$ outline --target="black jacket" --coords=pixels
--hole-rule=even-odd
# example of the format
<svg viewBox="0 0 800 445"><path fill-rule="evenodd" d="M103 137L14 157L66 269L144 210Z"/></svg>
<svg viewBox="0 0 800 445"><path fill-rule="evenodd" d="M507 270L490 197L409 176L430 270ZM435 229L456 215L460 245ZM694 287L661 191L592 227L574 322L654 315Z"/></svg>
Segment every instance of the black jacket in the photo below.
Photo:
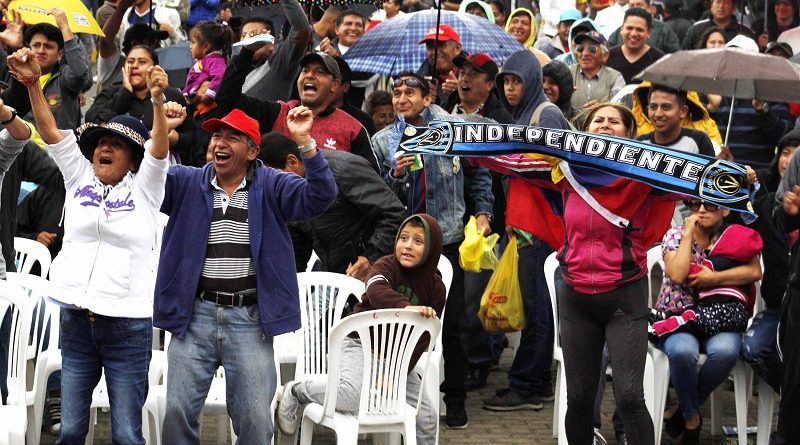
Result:
<svg viewBox="0 0 800 445"><path fill-rule="evenodd" d="M322 262L322 270L344 274L350 262L355 262L358 256L365 256L372 264L382 256L393 253L396 233L405 216L405 209L399 200L378 175L367 161L361 157L347 152L324 150L320 151L327 161L339 190L335 201L324 214L316 218L290 226L298 271L303 271L310 256L311 244Z"/></svg>
<svg viewBox="0 0 800 445"><path fill-rule="evenodd" d="M16 271L15 262L14 240L17 224L16 218L17 208L17 202L20 190L21 181L28 181L56 189L64 189L64 179L56 164L45 151L33 142L29 142L24 146L23 150L17 157L3 179L2 189L0 193L0 241L7 271Z"/></svg>

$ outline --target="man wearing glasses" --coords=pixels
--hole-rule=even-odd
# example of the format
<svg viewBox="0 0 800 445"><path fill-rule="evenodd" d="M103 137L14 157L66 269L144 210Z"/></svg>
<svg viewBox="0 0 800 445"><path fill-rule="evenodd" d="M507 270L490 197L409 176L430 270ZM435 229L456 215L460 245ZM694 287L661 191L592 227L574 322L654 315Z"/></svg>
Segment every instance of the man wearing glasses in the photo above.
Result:
<svg viewBox="0 0 800 445"><path fill-rule="evenodd" d="M596 31L590 31L574 37L573 44L576 59L578 63L569 67L574 80L575 90L571 99L572 107L577 110L590 107L609 100L626 84L621 73L605 65L608 58L608 42L602 34Z"/></svg>
<svg viewBox="0 0 800 445"><path fill-rule="evenodd" d="M467 356L461 338L466 332L466 321L464 287L464 273L459 264L458 248L464 238L463 223L466 210L464 189L469 189L471 201L474 205L478 230L486 234L491 233L491 223L494 198L491 188L492 180L488 169L474 167L457 157L426 156L428 155L391 157L389 140L392 126L388 126L374 135L372 141L381 170L381 176L406 206L407 214L427 213L437 219L443 230L443 256L447 257L453 267L453 279L446 305L442 336L445 380L441 387L447 409L445 421L448 428L459 429L466 428L468 421L464 406L466 397L465 382L468 366ZM415 73L402 73L393 81L392 102L396 117L402 116L408 124L422 126L434 120L461 121L461 117L448 114L444 109L432 103L431 89L426 79Z"/></svg>

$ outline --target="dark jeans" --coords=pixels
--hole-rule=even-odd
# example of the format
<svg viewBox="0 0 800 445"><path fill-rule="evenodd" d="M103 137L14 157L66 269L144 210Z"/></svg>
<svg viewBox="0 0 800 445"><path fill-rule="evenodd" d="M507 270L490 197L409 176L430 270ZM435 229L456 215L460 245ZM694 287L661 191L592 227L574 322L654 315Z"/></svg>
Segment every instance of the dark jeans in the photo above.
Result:
<svg viewBox="0 0 800 445"><path fill-rule="evenodd" d="M795 443L800 437L800 382L800 341L796 340L800 337L800 290L796 289L790 285L784 299L779 336L781 340L780 348L783 360L783 371L781 387L781 396L778 419L778 434L789 443Z"/></svg>
<svg viewBox="0 0 800 445"><path fill-rule="evenodd" d="M7 383L8 361L9 346L11 333L11 311L7 309L0 322L0 394L3 406L7 403L8 391Z"/></svg>
<svg viewBox="0 0 800 445"><path fill-rule="evenodd" d="M750 363L757 372L760 378L764 379L772 388L779 392L782 369L781 361L778 355L777 346L777 333L781 312L781 307L766 309L756 314L744 335L742 341L741 355L744 360Z"/></svg>
<svg viewBox="0 0 800 445"><path fill-rule="evenodd" d="M444 395L444 400L447 406L463 404L466 398L465 379L468 366L467 357L463 339L466 332L464 282L464 273L459 264L459 255L458 248L460 243L444 244L442 253L451 263L453 270L453 278L446 305L443 323L442 338L444 369L444 381L440 388Z"/></svg>
<svg viewBox="0 0 800 445"><path fill-rule="evenodd" d="M480 301L493 271L487 270L478 273L464 272L464 283L466 306L465 318L468 335L466 339L466 349L468 353L468 361L471 368L487 368L498 362L503 350L502 343L503 334L490 334L484 328L478 316Z"/></svg>
<svg viewBox="0 0 800 445"><path fill-rule="evenodd" d="M89 412L93 391L104 370L110 401L112 443L145 444L142 434L142 408L148 392L148 372L152 351L152 320L148 318L133 318L111 317L97 315L91 316L87 310L61 309L62 377L62 410L61 429L57 444L83 444L89 428Z"/></svg>
<svg viewBox="0 0 800 445"><path fill-rule="evenodd" d="M618 410L623 421L626 435L630 443L641 445L654 445L654 430L652 420L644 401L643 379L647 350L647 279L643 279L623 285L608 293L596 294L581 294L565 282L559 295L559 312L560 330L567 390L567 408L565 426L568 442L576 444L591 444L593 439L593 413L604 344L608 344L609 355L614 373L613 387Z"/></svg>
<svg viewBox="0 0 800 445"><path fill-rule="evenodd" d="M510 387L520 394L527 396L551 391L551 371L553 355L553 319L549 293L544 274L544 262L553 250L543 241L534 237L534 245L519 248L519 280L525 308L526 324L521 333L519 347L515 355L508 377Z"/></svg>

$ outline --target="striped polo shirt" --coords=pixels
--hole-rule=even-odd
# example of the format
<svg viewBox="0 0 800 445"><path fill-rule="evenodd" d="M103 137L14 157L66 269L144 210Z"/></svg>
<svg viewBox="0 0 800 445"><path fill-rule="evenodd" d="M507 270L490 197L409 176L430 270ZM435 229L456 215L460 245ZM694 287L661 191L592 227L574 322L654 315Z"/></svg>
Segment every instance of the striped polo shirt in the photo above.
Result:
<svg viewBox="0 0 800 445"><path fill-rule="evenodd" d="M250 251L248 219L248 189L253 178L254 170L252 166L231 197L218 185L216 175L212 173L211 184L213 191L213 214L203 267L200 280L200 289L211 291L228 292L256 291L256 275Z"/></svg>

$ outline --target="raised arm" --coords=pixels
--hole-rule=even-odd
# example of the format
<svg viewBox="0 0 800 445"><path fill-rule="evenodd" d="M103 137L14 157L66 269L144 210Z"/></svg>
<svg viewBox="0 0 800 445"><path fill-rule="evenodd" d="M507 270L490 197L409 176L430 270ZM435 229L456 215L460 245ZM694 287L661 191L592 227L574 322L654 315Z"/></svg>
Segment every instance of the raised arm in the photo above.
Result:
<svg viewBox="0 0 800 445"><path fill-rule="evenodd" d="M31 105L38 131L43 140L46 144L53 145L64 139L64 135L58 130L55 120L49 105L45 99L39 81L41 74L41 69L37 62L33 51L29 48L21 48L8 57L9 72L21 83L27 87Z"/></svg>
<svg viewBox="0 0 800 445"><path fill-rule="evenodd" d="M680 243L677 250L670 251L664 254L665 275L676 284L684 284L687 280L689 273L690 264L692 263L692 241L694 232L696 228L697 214L689 215L685 220Z"/></svg>
<svg viewBox="0 0 800 445"><path fill-rule="evenodd" d="M103 58L109 58L115 54L117 50L115 41L121 25L122 19L125 13L133 4L133 0L119 0L116 8L103 27L104 37L99 38L99 56Z"/></svg>
<svg viewBox="0 0 800 445"><path fill-rule="evenodd" d="M160 66L156 65L148 69L146 81L151 95L151 99L153 106L153 127L151 133L151 137L153 142L150 148L150 152L153 157L157 159L162 159L166 158L169 152L169 147L168 134L170 130L167 125L167 119L164 106L166 99L164 95L164 91L168 86L168 76Z"/></svg>

